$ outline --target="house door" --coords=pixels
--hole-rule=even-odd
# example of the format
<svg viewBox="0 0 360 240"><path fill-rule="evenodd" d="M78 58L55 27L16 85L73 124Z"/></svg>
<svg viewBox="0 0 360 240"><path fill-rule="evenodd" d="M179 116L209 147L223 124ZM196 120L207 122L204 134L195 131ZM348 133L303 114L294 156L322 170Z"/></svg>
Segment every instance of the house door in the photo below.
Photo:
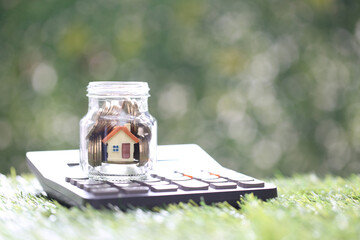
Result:
<svg viewBox="0 0 360 240"><path fill-rule="evenodd" d="M130 143L123 143L122 146L122 158L125 159L131 158L130 157Z"/></svg>

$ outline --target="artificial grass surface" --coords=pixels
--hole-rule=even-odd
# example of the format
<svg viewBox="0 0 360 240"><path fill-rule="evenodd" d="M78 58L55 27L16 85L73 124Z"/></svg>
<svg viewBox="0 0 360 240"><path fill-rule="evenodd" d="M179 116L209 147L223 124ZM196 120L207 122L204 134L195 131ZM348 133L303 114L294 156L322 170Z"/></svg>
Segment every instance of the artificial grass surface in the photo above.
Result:
<svg viewBox="0 0 360 240"><path fill-rule="evenodd" d="M242 200L241 209L236 209L224 203L213 206L187 204L171 205L166 208L161 208L150 210L135 209L125 212L116 209L110 210L96 210L89 207L85 209L73 208L69 209L47 199L35 195L42 189L32 175L16 176L5 176L0 174L0 239L171 239L276 239L360 239L360 175L353 175L347 178L343 178L330 176L320 179L314 175L304 175L287 178L280 177L268 180L278 186L279 198L264 202L249 196Z"/></svg>

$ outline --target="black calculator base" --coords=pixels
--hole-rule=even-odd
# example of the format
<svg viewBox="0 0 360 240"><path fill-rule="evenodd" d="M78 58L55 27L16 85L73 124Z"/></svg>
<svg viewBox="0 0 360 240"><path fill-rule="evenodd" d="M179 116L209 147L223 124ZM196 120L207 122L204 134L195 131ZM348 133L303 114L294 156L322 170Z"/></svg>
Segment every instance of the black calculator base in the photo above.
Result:
<svg viewBox="0 0 360 240"><path fill-rule="evenodd" d="M27 152L27 162L30 169L36 176L49 198L55 199L66 206L76 206L80 207L90 205L95 208L110 208L116 206L124 210L136 207L150 208L183 202L187 202L211 204L225 201L235 207L241 207L240 200L247 194L252 194L260 199L265 200L277 197L277 188L273 185L222 167L203 150L198 145L170 145L158 147L158 154L159 158L156 170L152 174L151 180L138 181L128 184L92 181L86 178L80 170L78 163L78 150L72 150L37 152Z"/></svg>

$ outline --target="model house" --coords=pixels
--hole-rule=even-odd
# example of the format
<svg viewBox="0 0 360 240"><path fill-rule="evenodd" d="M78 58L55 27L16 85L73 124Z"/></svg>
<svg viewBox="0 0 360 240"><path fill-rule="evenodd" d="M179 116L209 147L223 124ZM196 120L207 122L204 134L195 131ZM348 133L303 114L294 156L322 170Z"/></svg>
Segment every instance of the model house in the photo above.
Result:
<svg viewBox="0 0 360 240"><path fill-rule="evenodd" d="M129 126L124 126L118 126L113 129L102 141L106 145L107 157L107 163L134 163L134 144L138 143L139 139L130 132Z"/></svg>

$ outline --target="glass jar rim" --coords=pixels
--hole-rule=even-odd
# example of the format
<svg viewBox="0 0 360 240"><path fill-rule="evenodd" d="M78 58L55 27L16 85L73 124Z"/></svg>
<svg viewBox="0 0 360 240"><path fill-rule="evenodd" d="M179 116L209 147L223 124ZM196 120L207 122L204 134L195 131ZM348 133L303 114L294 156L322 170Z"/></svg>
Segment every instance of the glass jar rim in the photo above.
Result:
<svg viewBox="0 0 360 240"><path fill-rule="evenodd" d="M125 96L126 97L149 97L149 87L147 82L122 81L94 81L89 83L87 87L88 97L95 97L100 98L104 97L109 98L116 98Z"/></svg>

